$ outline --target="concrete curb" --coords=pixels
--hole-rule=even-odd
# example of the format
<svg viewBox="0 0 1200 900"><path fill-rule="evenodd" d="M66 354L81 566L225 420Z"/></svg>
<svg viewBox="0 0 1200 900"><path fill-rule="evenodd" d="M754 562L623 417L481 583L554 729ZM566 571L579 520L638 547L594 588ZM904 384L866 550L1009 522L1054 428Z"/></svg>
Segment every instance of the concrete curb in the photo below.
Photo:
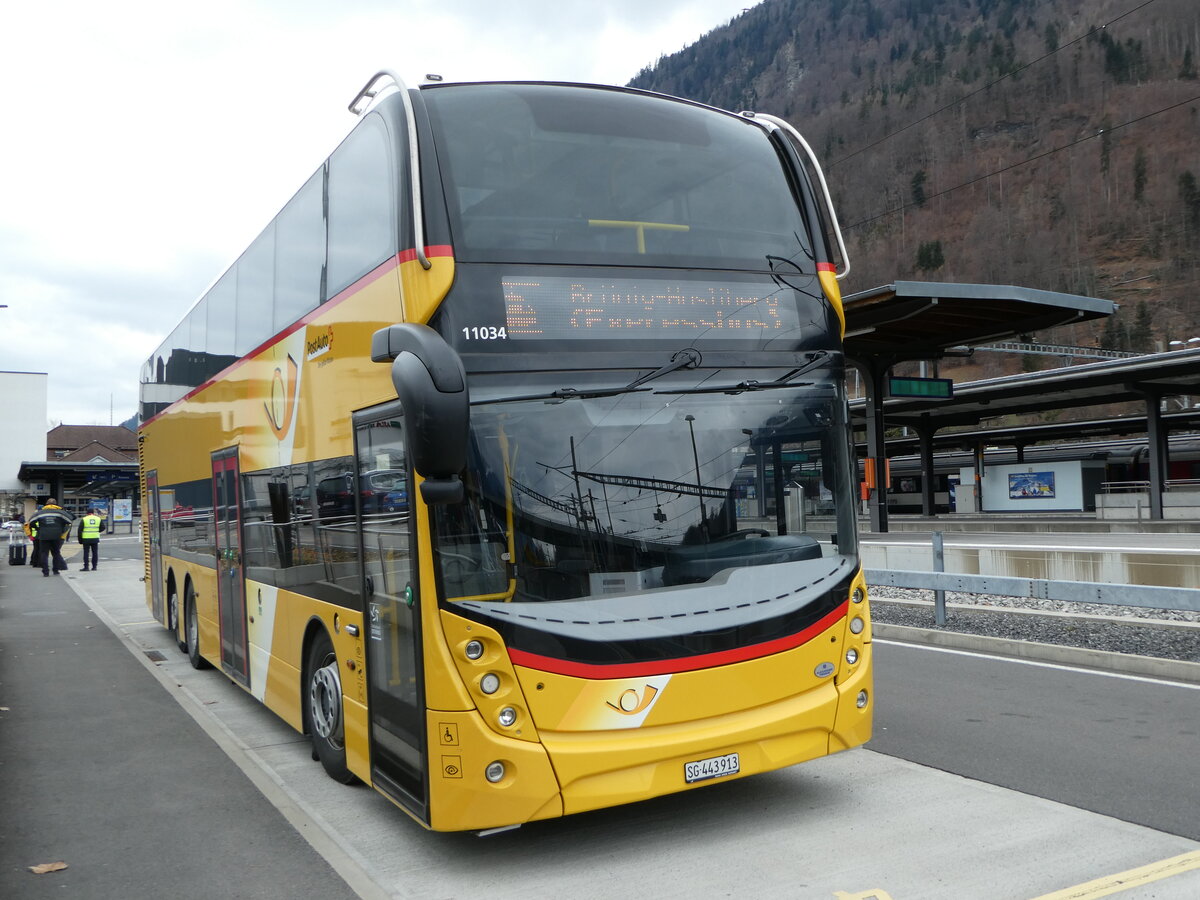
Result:
<svg viewBox="0 0 1200 900"><path fill-rule="evenodd" d="M872 635L885 640L942 647L1079 667L1200 685L1200 663L1172 660L1026 641L1022 641L956 632L872 622Z"/></svg>

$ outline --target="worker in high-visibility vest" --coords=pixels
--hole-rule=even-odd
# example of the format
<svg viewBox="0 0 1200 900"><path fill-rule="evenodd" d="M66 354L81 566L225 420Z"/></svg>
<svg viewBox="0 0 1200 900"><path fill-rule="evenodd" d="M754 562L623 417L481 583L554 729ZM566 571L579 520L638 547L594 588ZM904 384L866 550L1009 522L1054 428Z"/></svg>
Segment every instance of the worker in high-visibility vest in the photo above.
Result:
<svg viewBox="0 0 1200 900"><path fill-rule="evenodd" d="M96 508L90 508L87 514L80 519L77 534L79 542L83 545L83 564L82 571L89 571L89 556L91 561L90 570L95 571L98 567L98 545L103 523L103 519L98 515Z"/></svg>

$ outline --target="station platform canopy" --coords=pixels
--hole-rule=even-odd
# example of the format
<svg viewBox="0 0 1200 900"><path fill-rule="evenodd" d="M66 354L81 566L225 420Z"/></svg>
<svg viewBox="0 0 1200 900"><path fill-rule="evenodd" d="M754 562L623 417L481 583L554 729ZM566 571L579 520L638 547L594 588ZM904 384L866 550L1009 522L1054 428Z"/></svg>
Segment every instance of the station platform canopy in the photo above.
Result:
<svg viewBox="0 0 1200 900"><path fill-rule="evenodd" d="M894 398L883 401L889 426L927 427L937 430L952 427L974 426L989 419L1012 415L1116 403L1150 403L1156 407L1162 398L1200 395L1200 348L1148 354L1129 358L1081 364L1058 369L1020 374L956 385L952 399L938 401ZM852 404L852 409L864 414L865 403ZM1089 433L1098 435L1104 426L1098 424ZM1021 437L1028 438L1031 432L1024 432Z"/></svg>
<svg viewBox="0 0 1200 900"><path fill-rule="evenodd" d="M1000 341L1055 327L1105 317L1117 310L1114 302L1103 299L1007 285L900 281L842 297L846 320L845 353L857 362L935 359L959 348Z"/></svg>
<svg viewBox="0 0 1200 900"><path fill-rule="evenodd" d="M938 359L951 355L963 355L970 347L1019 337L1024 338L1045 329L1106 317L1116 311L1116 303L1103 299L1007 285L900 281L842 297L846 326L844 348L848 360L859 368L866 380L866 401L856 407L861 420L865 419L868 473L873 472L876 461L886 460L884 382L892 367L899 362ZM869 497L872 530L887 531L886 479L867 477L876 484ZM928 416L954 400L926 401ZM888 418L900 409L893 401L886 404ZM932 470L932 450L927 448L923 456ZM932 491L927 493L928 506L932 506ZM1045 385L1039 390L1044 401Z"/></svg>
<svg viewBox="0 0 1200 900"><path fill-rule="evenodd" d="M982 443L992 447L1012 447L1018 451L1018 462L1023 448L1048 442L1060 442L1071 443L1083 440L1116 439L1132 436L1145 436L1148 431L1148 418L1143 415L1129 415L1109 418L975 429L956 431L941 431L932 436L934 451L973 450ZM1163 425L1168 432L1200 432L1200 408L1162 414ZM886 444L889 458L916 454L921 448L921 437L914 431L905 436L888 437Z"/></svg>
<svg viewBox="0 0 1200 900"><path fill-rule="evenodd" d="M138 463L106 461L84 462L56 460L44 461L22 461L17 478L25 484L44 484L47 489L40 494L54 496L60 503L71 497L136 497L139 487Z"/></svg>

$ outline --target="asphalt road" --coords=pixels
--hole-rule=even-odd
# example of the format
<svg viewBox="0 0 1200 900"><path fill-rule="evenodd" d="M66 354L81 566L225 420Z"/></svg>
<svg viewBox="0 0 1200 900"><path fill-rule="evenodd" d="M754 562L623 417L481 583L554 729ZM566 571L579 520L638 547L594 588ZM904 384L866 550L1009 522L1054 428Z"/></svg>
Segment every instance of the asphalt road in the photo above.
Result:
<svg viewBox="0 0 1200 900"><path fill-rule="evenodd" d="M43 578L39 569L0 565L0 897L29 900L46 897L121 900L158 894L178 898L355 897L355 893L292 827L129 651L68 586L67 577L88 578L73 560L68 575ZM140 552L140 543L102 539L100 564ZM68 868L49 874L32 874L29 866L64 861Z"/></svg>
<svg viewBox="0 0 1200 900"><path fill-rule="evenodd" d="M875 640L877 713L871 750L1200 841L1200 763L1200 685L1182 685L964 652Z"/></svg>

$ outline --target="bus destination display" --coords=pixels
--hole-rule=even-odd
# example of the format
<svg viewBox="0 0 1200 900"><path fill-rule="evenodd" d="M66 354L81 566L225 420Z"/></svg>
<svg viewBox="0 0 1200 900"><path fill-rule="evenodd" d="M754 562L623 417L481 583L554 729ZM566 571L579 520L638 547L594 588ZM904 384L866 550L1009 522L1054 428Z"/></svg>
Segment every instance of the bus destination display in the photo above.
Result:
<svg viewBox="0 0 1200 900"><path fill-rule="evenodd" d="M507 339L650 339L737 338L757 340L794 331L799 325L796 294L773 283L720 282L696 280L655 280L587 278L539 275L527 277L503 277Z"/></svg>

